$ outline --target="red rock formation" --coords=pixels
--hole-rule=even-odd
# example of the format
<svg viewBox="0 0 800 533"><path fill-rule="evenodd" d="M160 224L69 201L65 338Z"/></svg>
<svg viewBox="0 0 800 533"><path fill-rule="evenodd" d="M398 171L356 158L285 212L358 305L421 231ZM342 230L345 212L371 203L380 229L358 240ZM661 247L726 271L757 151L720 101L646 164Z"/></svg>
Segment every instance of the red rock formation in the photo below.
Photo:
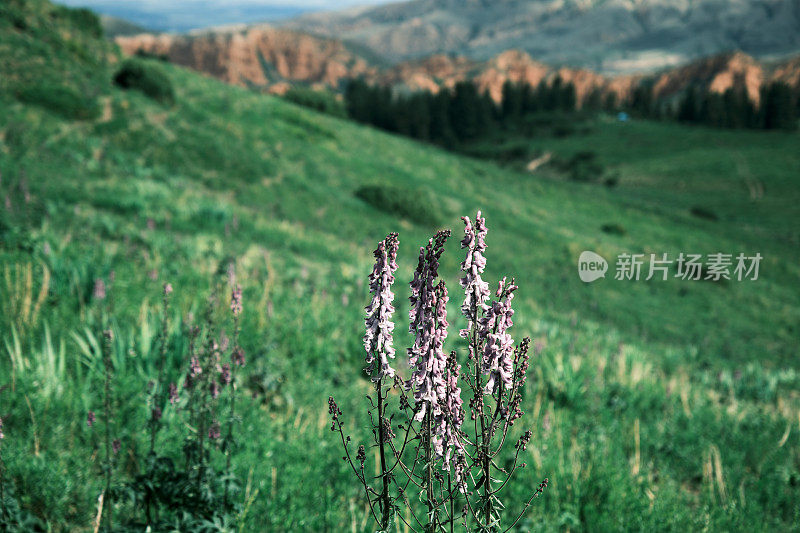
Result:
<svg viewBox="0 0 800 533"><path fill-rule="evenodd" d="M487 61L478 61L459 56L435 55L422 59L403 62L381 70L337 41L265 26L255 26L237 30L223 30L193 35L142 35L116 38L124 53L132 54L139 50L167 56L172 62L192 68L233 84L259 87L274 93L284 93L293 83L300 82L316 87L339 89L345 80L363 76L368 82L393 86L412 91L424 90L435 92L444 87L453 87L458 81L472 80L496 101L500 101L505 81L524 82L536 87L542 81L550 83L557 77L574 84L579 103L597 88L604 94L615 93L619 101L624 101L645 77L628 75L610 78L585 69L554 68L537 61L523 51L508 50ZM721 93L732 87L744 89L757 104L761 85L776 79L800 87L800 55L767 68L748 55L737 52L705 58L681 67L664 71L653 78L655 96L662 99L677 96L691 86L697 86Z"/></svg>
<svg viewBox="0 0 800 533"><path fill-rule="evenodd" d="M153 35L145 34L127 37L118 37L116 41L125 54L133 54L140 50L150 53L166 56L170 61L199 71L233 84L269 88L274 85L293 81L337 87L342 79L369 74L375 70L363 59L353 54L338 40L320 39L304 34L262 26L239 30L191 35Z"/></svg>

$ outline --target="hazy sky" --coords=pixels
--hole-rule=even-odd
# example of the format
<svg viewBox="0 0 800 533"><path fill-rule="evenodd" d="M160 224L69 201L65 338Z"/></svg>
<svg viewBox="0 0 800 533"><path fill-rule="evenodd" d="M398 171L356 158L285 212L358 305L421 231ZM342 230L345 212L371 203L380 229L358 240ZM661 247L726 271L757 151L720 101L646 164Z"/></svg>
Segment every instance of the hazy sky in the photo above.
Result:
<svg viewBox="0 0 800 533"><path fill-rule="evenodd" d="M100 13L124 19L150 30L183 32L195 29L221 25L281 20L311 11L344 9L348 7L386 3L390 0L54 0L58 3L73 6L88 7Z"/></svg>
<svg viewBox="0 0 800 533"><path fill-rule="evenodd" d="M123 5L130 8L137 8L151 10L155 10L196 6L213 6L219 8L229 5L238 6L258 6L282 8L291 7L310 9L333 9L350 6L387 3L392 0L58 0L58 2L66 5L92 7L106 7Z"/></svg>

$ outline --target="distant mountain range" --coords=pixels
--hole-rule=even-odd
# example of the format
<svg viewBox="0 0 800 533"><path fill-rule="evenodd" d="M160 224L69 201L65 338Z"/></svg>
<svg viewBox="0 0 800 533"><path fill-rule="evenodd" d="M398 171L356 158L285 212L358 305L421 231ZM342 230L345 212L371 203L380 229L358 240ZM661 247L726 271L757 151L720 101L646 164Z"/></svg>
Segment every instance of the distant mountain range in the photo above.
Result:
<svg viewBox="0 0 800 533"><path fill-rule="evenodd" d="M283 27L360 44L391 61L428 57L433 54L457 54L476 59L487 60L506 50L519 49L545 63L587 68L604 73L625 73L649 71L728 51L739 50L759 58L784 55L800 51L800 0L414 0L407 2L328 13L310 13L282 23Z"/></svg>
<svg viewBox="0 0 800 533"><path fill-rule="evenodd" d="M461 80L471 80L499 101L504 81L525 82L534 86L558 78L575 85L579 102L596 90L604 94L613 93L621 100L627 99L638 85L645 82L651 84L656 98L669 98L682 93L687 87L694 86L722 92L731 87L743 88L757 103L761 85L778 79L796 87L800 85L800 56L774 61L760 61L742 52L724 53L699 59L678 67L666 68L656 73L609 75L582 68L548 66L521 50L508 50L486 60L479 60L461 56L439 54L392 64L383 63L367 50L335 39L315 37L307 34L266 25L211 31L189 35L152 34L118 37L116 41L125 53L132 54L141 51L166 58L170 61L203 72L226 82L281 94L294 84L340 91L349 79L358 78L408 91L427 90L435 92L442 87L451 87Z"/></svg>

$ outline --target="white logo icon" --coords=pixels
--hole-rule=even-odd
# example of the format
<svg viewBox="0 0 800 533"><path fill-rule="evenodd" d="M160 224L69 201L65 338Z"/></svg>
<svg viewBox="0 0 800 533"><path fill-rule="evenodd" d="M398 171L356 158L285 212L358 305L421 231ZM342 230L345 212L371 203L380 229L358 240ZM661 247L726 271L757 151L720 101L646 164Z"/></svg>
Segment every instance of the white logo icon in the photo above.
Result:
<svg viewBox="0 0 800 533"><path fill-rule="evenodd" d="M588 283L592 282L600 278L604 278L608 268L608 263L603 257L591 251L585 251L580 254L578 265L579 276L582 281Z"/></svg>

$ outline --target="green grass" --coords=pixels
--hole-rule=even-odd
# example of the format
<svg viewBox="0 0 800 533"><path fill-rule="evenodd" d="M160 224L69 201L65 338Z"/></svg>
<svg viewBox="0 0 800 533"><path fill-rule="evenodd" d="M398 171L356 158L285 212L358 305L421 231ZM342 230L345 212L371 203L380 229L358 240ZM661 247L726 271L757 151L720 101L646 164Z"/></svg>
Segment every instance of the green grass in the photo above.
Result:
<svg viewBox="0 0 800 533"><path fill-rule="evenodd" d="M257 395L244 401L243 444L235 463L253 501L244 520L244 531L370 531L364 501L345 467L327 419L327 396L335 394L356 442L366 439L361 323L373 247L388 231L400 231L397 346L406 346L407 286L418 252L433 228L373 207L354 194L365 185L428 191L446 226L461 234L459 216L483 209L489 227L487 280L510 274L518 279L514 335L530 335L545 347L532 364L523 417L516 430L534 429L525 471L507 495L512 513L543 476L552 483L522 524L522 531L645 530L790 530L799 521L800 481L800 368L796 354L800 310L798 234L798 134L721 131L645 122L619 123L598 119L586 134L530 140L535 149L570 156L581 151L596 151L602 164L621 175L617 188L569 182L548 171L530 174L449 153L243 90L167 65L161 65L175 88L175 106L167 108L138 93L112 87L113 67L93 58L105 45L42 18L49 4L31 1L23 12L28 30L15 28L0 16L0 50L5 78L22 81L0 85L0 199L12 204L0 220L0 284L3 390L0 399L4 428L3 461L21 504L56 530L87 530L102 488L97 436L85 424L86 410L100 407L97 354L85 348L96 308L90 296L94 279L115 273L112 295L118 342L116 388L122 413L117 431L127 450L144 450L146 384L154 366L152 354L162 282L175 285L175 314L199 316L212 276L233 257L246 292L242 342L248 354L247 389ZM758 282L620 282L609 278L587 286L578 279L575 263L584 249L612 258L619 253L761 252L764 257ZM16 97L25 75L45 58L44 81L80 80L87 64L99 66L90 84L102 112L99 117L76 121ZM451 290L451 321L457 329L459 238L452 238L440 269ZM178 328L168 370L177 376L182 365ZM158 445L178 456L179 424ZM691 215L697 205L717 213L717 222ZM624 236L601 231L609 223L625 228ZM125 460L123 471L136 469L136 454ZM449 345L462 349L453 328Z"/></svg>

